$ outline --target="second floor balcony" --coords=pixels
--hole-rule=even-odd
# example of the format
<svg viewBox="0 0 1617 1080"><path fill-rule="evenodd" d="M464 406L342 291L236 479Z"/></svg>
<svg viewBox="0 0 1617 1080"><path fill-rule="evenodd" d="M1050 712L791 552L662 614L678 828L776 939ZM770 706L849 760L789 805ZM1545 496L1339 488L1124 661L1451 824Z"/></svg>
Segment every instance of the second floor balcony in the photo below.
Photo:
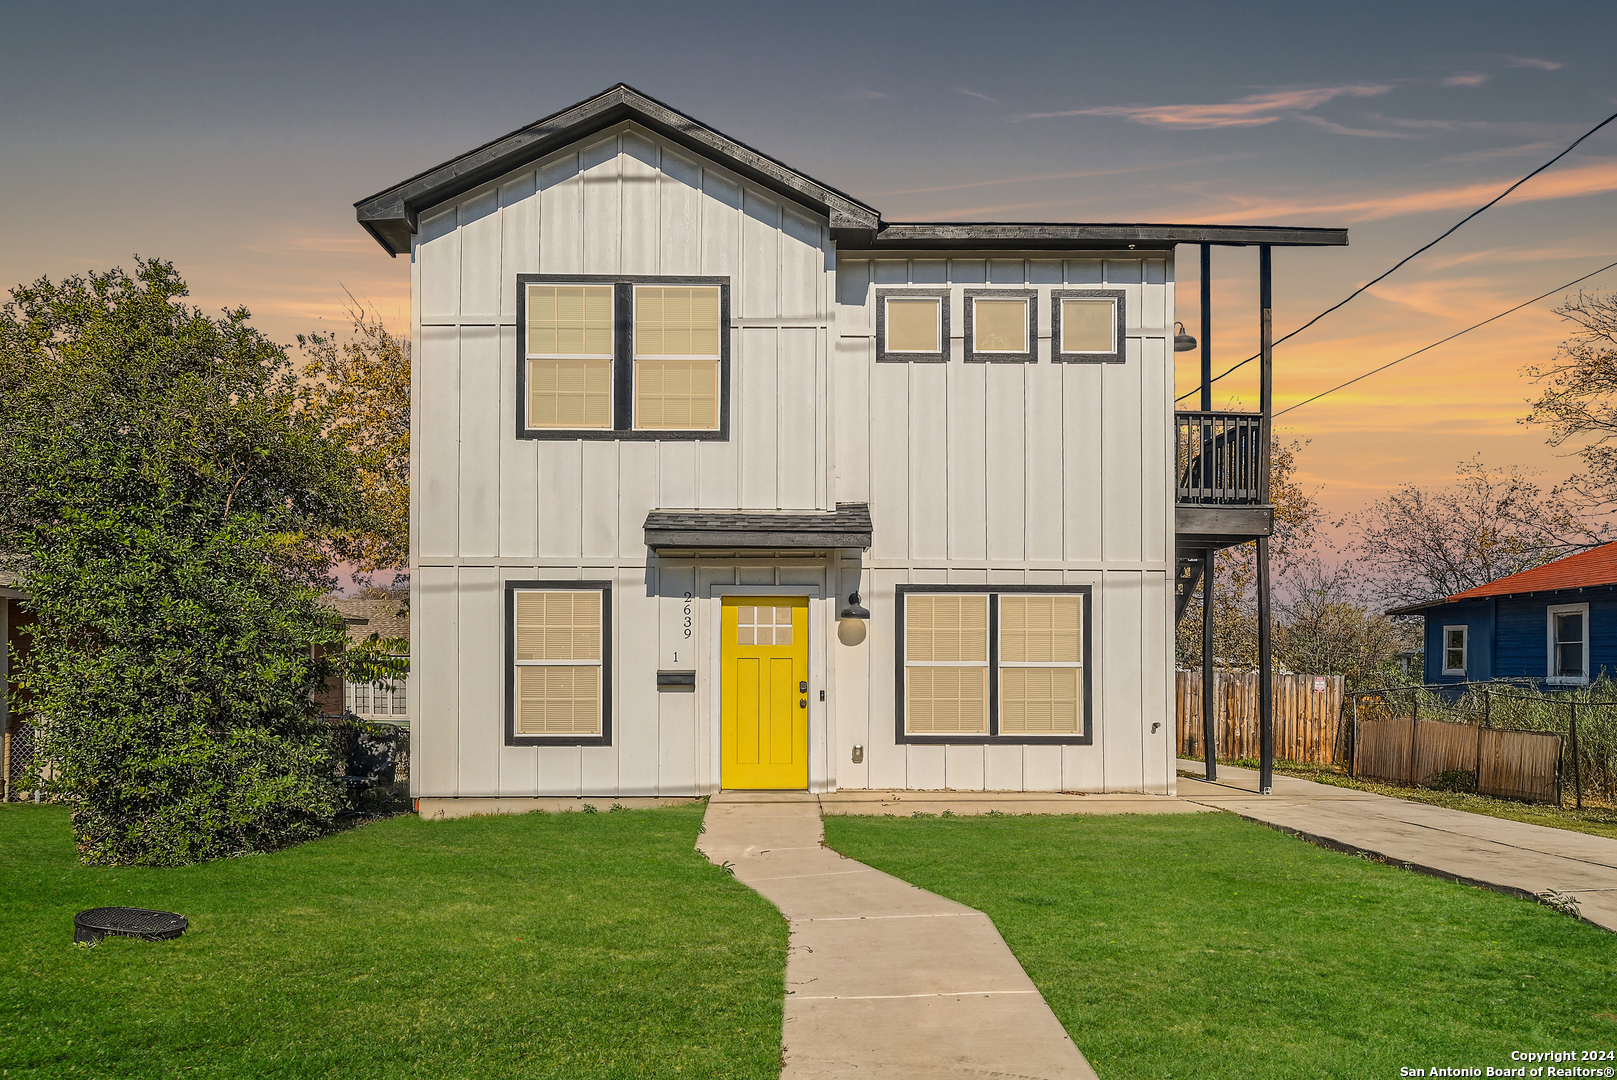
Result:
<svg viewBox="0 0 1617 1080"><path fill-rule="evenodd" d="M1262 413L1226 411L1180 411L1175 414L1176 442L1176 535L1181 554L1228 546L1271 534L1274 510L1264 500L1263 473L1266 459Z"/></svg>

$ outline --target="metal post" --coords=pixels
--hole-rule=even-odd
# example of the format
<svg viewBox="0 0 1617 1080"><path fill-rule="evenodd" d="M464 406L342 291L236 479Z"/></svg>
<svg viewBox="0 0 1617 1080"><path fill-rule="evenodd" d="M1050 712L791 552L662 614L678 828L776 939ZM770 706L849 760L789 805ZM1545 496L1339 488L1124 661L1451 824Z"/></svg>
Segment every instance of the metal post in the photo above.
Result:
<svg viewBox="0 0 1617 1080"><path fill-rule="evenodd" d="M1212 411L1212 349L1211 342L1212 330L1210 264L1210 243L1201 243L1200 248L1200 298L1201 320L1201 383L1200 406L1202 412Z"/></svg>
<svg viewBox="0 0 1617 1080"><path fill-rule="evenodd" d="M1262 794L1272 793L1273 765L1273 681L1271 647L1272 595L1270 573L1270 537L1264 536L1257 539L1258 573L1257 583L1259 658L1260 790ZM1266 244L1260 245L1259 261L1261 368L1260 377L1260 435L1261 443L1260 504L1270 505L1271 432L1273 372L1272 307L1272 248Z"/></svg>
<svg viewBox="0 0 1617 1080"><path fill-rule="evenodd" d="M1481 774L1480 769L1482 754L1482 731L1479 731L1477 737L1477 750L1475 758L1474 781L1474 793L1482 795ZM1484 696L1484 713L1482 730L1489 730L1491 726L1491 694L1485 687L1482 692Z"/></svg>
<svg viewBox="0 0 1617 1080"><path fill-rule="evenodd" d="M1205 779L1210 782L1216 781L1216 738L1214 678L1214 623L1213 619L1215 550L1210 548L1203 552L1202 700L1205 759ZM1207 246L1203 244L1204 254Z"/></svg>
<svg viewBox="0 0 1617 1080"><path fill-rule="evenodd" d="M1352 699L1352 744L1350 762L1350 776L1357 778L1357 753L1359 741L1359 695L1354 695Z"/></svg>
<svg viewBox="0 0 1617 1080"><path fill-rule="evenodd" d="M1576 805L1578 809L1582 810L1581 785L1581 764L1579 756L1579 750L1577 730L1577 715L1576 700L1570 703L1571 715L1570 726L1571 748Z"/></svg>

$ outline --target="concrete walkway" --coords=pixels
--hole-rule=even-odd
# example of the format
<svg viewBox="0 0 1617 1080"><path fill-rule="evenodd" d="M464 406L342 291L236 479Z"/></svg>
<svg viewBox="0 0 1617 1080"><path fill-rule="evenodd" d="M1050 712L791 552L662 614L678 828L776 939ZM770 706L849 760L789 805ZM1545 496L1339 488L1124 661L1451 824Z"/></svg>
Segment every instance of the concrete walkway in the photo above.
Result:
<svg viewBox="0 0 1617 1080"><path fill-rule="evenodd" d="M1583 919L1617 932L1617 840L1508 820L1276 775L1271 796L1257 795L1257 771L1218 764L1218 783L1179 777L1178 799L1205 807L1222 809L1341 850L1369 853L1431 874L1529 897L1551 890L1577 897ZM1202 762L1180 760L1179 769L1204 773Z"/></svg>
<svg viewBox="0 0 1617 1080"><path fill-rule="evenodd" d="M990 1080L1061 1080L1096 1077L986 915L841 856L823 845L820 798L809 793L724 793L712 797L699 847L715 863L732 863L736 877L776 904L789 921L782 1080Z"/></svg>

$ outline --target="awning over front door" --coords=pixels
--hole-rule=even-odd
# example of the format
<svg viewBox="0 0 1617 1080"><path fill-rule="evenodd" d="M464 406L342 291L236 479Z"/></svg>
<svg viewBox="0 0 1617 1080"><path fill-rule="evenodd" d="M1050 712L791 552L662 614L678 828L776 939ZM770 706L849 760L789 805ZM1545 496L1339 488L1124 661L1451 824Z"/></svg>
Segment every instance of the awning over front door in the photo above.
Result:
<svg viewBox="0 0 1617 1080"><path fill-rule="evenodd" d="M653 510L644 522L645 544L655 552L683 549L795 549L870 548L872 527L868 503L838 503L835 511L691 511Z"/></svg>

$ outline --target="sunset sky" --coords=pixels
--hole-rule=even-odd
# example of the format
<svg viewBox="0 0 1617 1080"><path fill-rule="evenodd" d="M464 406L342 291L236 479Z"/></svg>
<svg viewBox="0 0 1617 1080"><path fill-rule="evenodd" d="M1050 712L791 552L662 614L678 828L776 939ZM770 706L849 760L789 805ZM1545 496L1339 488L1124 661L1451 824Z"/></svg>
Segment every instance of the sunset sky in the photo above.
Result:
<svg viewBox="0 0 1617 1080"><path fill-rule="evenodd" d="M205 309L244 303L277 341L337 324L347 287L401 329L408 323L408 270L355 225L352 202L621 80L877 207L888 221L955 219L1348 226L1350 248L1276 251L1275 329L1287 332L1433 237L1617 109L1617 4L1567 4L1183 4L644 4L42 5L7 12L7 62L0 69L0 180L12 203L0 249L0 284L129 264L135 254L173 259ZM1617 122L1490 212L1277 352L1277 405L1282 408L1617 259ZM1550 300L1280 418L1282 434L1310 441L1298 461L1329 513L1346 514L1400 482L1444 484L1463 458L1535 466L1552 482L1572 469L1520 420L1535 389L1520 368L1552 358L1567 329ZM1214 249L1214 340L1219 370L1256 350L1256 250ZM1178 318L1198 329L1196 250L1180 249ZM1219 384L1215 402L1256 407L1255 365ZM1194 387L1197 354L1181 356L1180 392ZM1602 293L1617 289L1615 269L1582 286Z"/></svg>

